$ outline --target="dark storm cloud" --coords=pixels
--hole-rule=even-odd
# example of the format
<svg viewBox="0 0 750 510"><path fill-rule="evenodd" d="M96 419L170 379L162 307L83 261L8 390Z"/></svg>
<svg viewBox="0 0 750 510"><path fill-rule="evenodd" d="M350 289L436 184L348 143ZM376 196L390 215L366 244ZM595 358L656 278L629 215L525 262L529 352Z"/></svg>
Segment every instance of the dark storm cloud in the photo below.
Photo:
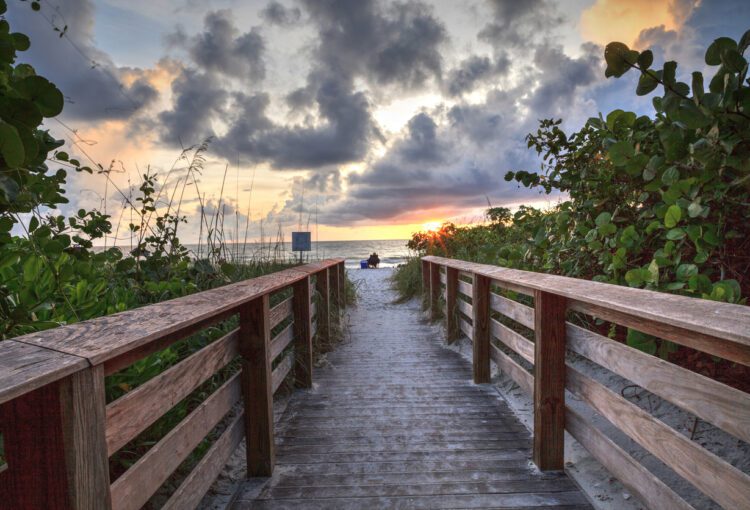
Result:
<svg viewBox="0 0 750 510"><path fill-rule="evenodd" d="M475 55L461 61L457 67L450 70L445 81L445 89L449 96L459 96L465 93L470 92L479 84L497 76L505 74L510 68L510 59L505 53L501 53L498 58L492 59L486 56L479 56Z"/></svg>
<svg viewBox="0 0 750 510"><path fill-rule="evenodd" d="M225 157L234 157L238 154L251 161L268 161L275 169L315 169L362 160L368 153L371 140L383 138L371 117L371 106L366 94L355 89L355 80L363 78L374 85L386 85L404 89L413 89L423 86L432 78L439 80L443 71L439 47L447 38L445 28L427 5L414 1L391 4L364 1L354 3L340 0L310 1L303 2L318 33L318 43L313 52L313 65L305 86L295 90L286 96L287 105L293 110L311 109L310 114L316 114L318 120L300 125L282 125L271 122L265 112L268 101L259 110L250 97L239 98L235 111L241 112L231 122L229 131L217 141L215 148Z"/></svg>
<svg viewBox="0 0 750 510"><path fill-rule="evenodd" d="M491 7L493 18L478 34L479 39L498 47L513 47L530 46L539 41L547 31L561 24L564 18L556 12L554 5L546 0L490 0L489 3Z"/></svg>
<svg viewBox="0 0 750 510"><path fill-rule="evenodd" d="M353 2L346 0L303 0L306 9L310 14L319 31L319 45L316 53L320 68L327 71L362 76L374 83L385 85L395 85L405 88L414 88L422 86L431 78L441 78L442 71L441 45L447 41L447 32L442 22L435 16L431 7L421 2L413 1L389 4L368 0Z"/></svg>
<svg viewBox="0 0 750 510"><path fill-rule="evenodd" d="M207 137L213 134L210 126L212 119L223 112L228 97L228 93L217 80L215 76L192 69L184 69L171 85L174 99L174 105L172 110L165 111L158 115L161 126L161 136L165 142L180 146L189 146L200 142Z"/></svg>
<svg viewBox="0 0 750 510"><path fill-rule="evenodd" d="M238 113L228 132L217 141L216 149L228 158L238 154L255 161L270 161L276 169L313 169L362 159L368 150L369 141L374 129L369 111L370 107L365 95L360 92L353 92L351 82L341 78L330 78L322 81L317 88L315 100L320 116L324 120L321 124L313 126L284 126L275 124L267 118L265 111L269 103L267 96L262 101L256 96L239 96L235 108Z"/></svg>
<svg viewBox="0 0 750 510"><path fill-rule="evenodd" d="M33 12L28 4L20 2L12 2L6 15L13 31L28 34L31 40L30 51L20 53L18 61L31 63L39 73L54 82L63 93L66 99L64 117L92 121L129 117L154 100L159 94L144 78L137 78L141 71L137 69L127 69L136 79L129 85L124 84L122 75L125 70L114 65L110 57L93 45L94 6L90 0L68 0L59 12L48 3L42 3L42 12ZM62 29L67 26L63 38L54 28Z"/></svg>
<svg viewBox="0 0 750 510"><path fill-rule="evenodd" d="M230 77L239 78L244 78L252 82L261 81L265 76L265 64L264 60L265 42L256 29L240 34L232 19L232 13L227 9L207 13L204 19L204 28L203 32L193 37L184 39L184 43L188 48L190 56L196 65L209 72L218 72Z"/></svg>
<svg viewBox="0 0 750 510"><path fill-rule="evenodd" d="M296 7L292 8L288 8L279 2L274 0L269 3L261 12L261 16L269 23L281 26L288 26L293 25L299 22L301 18L301 13L300 9Z"/></svg>

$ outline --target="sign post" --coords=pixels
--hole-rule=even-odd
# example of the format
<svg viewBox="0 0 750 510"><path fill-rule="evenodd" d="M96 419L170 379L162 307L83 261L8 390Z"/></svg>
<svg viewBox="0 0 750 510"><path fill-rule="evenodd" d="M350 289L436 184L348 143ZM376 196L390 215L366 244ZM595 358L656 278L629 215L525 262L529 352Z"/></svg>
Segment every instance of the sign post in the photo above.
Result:
<svg viewBox="0 0 750 510"><path fill-rule="evenodd" d="M307 251L311 251L311 232L292 232L292 251L299 251L300 263L303 263L302 256L302 252Z"/></svg>

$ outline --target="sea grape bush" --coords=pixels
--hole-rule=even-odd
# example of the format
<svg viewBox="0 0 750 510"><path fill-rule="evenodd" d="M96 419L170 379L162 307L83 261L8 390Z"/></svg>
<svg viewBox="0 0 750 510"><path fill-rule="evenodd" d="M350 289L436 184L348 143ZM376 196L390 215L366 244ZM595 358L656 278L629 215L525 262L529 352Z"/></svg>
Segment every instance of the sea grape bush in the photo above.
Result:
<svg viewBox="0 0 750 510"><path fill-rule="evenodd" d="M579 131L567 135L560 127L561 120L542 120L538 130L527 137L528 146L543 157L540 171L510 171L505 178L527 187L539 187L546 193L563 192L569 197L550 212L521 207L512 217L494 209L488 226L461 228L449 225L436 234L416 234L409 246L494 264L555 273L733 303L744 303L750 287L750 239L750 90L745 52L750 44L750 30L738 42L725 36L714 41L705 52L705 62L714 74L705 80L701 72L693 72L690 84L677 80L677 62L667 60L660 70L652 68L653 52L637 52L616 41L605 47L606 76L618 78L629 72L640 73L635 94L646 95L658 91L653 100L653 117L620 110L589 119ZM653 353L661 344L635 331L628 331L628 343Z"/></svg>

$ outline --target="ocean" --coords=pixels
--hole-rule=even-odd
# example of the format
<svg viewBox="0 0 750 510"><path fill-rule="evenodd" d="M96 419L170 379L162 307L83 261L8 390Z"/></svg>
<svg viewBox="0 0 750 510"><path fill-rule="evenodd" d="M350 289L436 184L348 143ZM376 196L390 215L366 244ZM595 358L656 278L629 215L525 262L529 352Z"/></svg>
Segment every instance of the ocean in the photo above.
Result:
<svg viewBox="0 0 750 510"><path fill-rule="evenodd" d="M352 269L360 267L360 260L367 259L371 253L377 252L381 262L380 267L394 267L404 262L410 253L406 246L407 240L363 240L361 241L328 241L312 242L311 252L303 252L303 261L310 261L339 257L345 258L345 266ZM269 249L274 253L283 254L287 258L298 258L300 253L291 251L291 243L287 242L277 250L273 250L273 245L266 244L262 246L257 243L248 243L244 252L247 258L257 257L261 252L268 255ZM194 253L198 253L198 245L186 244L186 247ZM234 247L230 244L229 249L233 251ZM242 246L238 252L243 252Z"/></svg>

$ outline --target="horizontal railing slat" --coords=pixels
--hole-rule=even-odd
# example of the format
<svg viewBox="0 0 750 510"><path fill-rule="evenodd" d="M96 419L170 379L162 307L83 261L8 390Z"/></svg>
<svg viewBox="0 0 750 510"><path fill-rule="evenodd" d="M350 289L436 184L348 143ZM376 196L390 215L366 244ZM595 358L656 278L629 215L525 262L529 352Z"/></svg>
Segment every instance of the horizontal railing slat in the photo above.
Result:
<svg viewBox="0 0 750 510"><path fill-rule="evenodd" d="M715 425L745 442L750 442L750 395L714 380L607 338L596 333L568 323L567 328L568 347L573 351L591 360L666 400Z"/></svg>
<svg viewBox="0 0 750 510"><path fill-rule="evenodd" d="M161 373L108 405L106 411L106 431L108 454L111 455L144 430L209 378L239 355L239 330L235 329L174 366Z"/></svg>
<svg viewBox="0 0 750 510"><path fill-rule="evenodd" d="M490 297L490 309L499 313L531 329L534 329L534 309L530 307L491 292Z"/></svg>
<svg viewBox="0 0 750 510"><path fill-rule="evenodd" d="M239 414L231 423L203 457L162 508L162 510L191 510L197 507L204 496L220 473L244 437L244 414Z"/></svg>
<svg viewBox="0 0 750 510"><path fill-rule="evenodd" d="M458 283L458 292L470 298L472 297L473 293L473 284L469 283L459 280Z"/></svg>
<svg viewBox="0 0 750 510"><path fill-rule="evenodd" d="M534 344L522 335L516 332L494 319L490 319L490 331L492 335L518 354L531 363L534 364Z"/></svg>
<svg viewBox="0 0 750 510"><path fill-rule="evenodd" d="M272 329L280 324L292 314L293 306L293 297L289 297L272 308L269 313L270 319L270 328Z"/></svg>
<svg viewBox="0 0 750 510"><path fill-rule="evenodd" d="M472 305L465 301L461 299L457 299L457 306L460 312L467 316L467 317L472 318L473 316L473 310Z"/></svg>
<svg viewBox="0 0 750 510"><path fill-rule="evenodd" d="M114 510L136 510L142 507L184 460L231 409L241 397L240 374L237 373L194 410L112 484L111 493Z"/></svg>
<svg viewBox="0 0 750 510"><path fill-rule="evenodd" d="M490 345L490 355L492 360L498 365L499 369L509 375L528 396L533 396L534 381L533 375L525 370L525 369L509 356L503 352L495 345Z"/></svg>
<svg viewBox="0 0 750 510"><path fill-rule="evenodd" d="M470 339L474 338L473 337L473 328L469 322L465 319L463 317L459 317L459 327L462 332Z"/></svg>
<svg viewBox="0 0 750 510"><path fill-rule="evenodd" d="M583 417L570 408L566 406L566 429L601 465L622 482L625 487L637 496L653 510L695 510L692 506L685 501L642 465Z"/></svg>
<svg viewBox="0 0 750 510"><path fill-rule="evenodd" d="M293 324L289 324L280 332L275 336L271 342L270 351L270 355L271 361L274 361L292 341L294 337Z"/></svg>
<svg viewBox="0 0 750 510"><path fill-rule="evenodd" d="M730 360L750 366L750 307L602 283L593 281L467 262L440 257L426 256L422 260L476 273L494 279L500 286L504 283L522 287L527 294L536 290L551 293L568 298L570 309L593 315L603 319L630 327Z"/></svg>
<svg viewBox="0 0 750 510"><path fill-rule="evenodd" d="M697 488L725 508L750 508L750 477L732 466L728 463L656 419L646 412L610 390L600 383L568 366L566 376L566 388L581 398L614 425Z"/></svg>
<svg viewBox="0 0 750 510"><path fill-rule="evenodd" d="M272 372L272 389L271 393L275 394L289 373L293 365L294 357L294 352L290 351Z"/></svg>
<svg viewBox="0 0 750 510"><path fill-rule="evenodd" d="M145 345L176 333L216 316L236 311L240 306L259 297L282 289L317 271L341 263L344 259L332 259L288 269L186 296L54 329L28 334L15 340L86 358L92 365L98 365Z"/></svg>

